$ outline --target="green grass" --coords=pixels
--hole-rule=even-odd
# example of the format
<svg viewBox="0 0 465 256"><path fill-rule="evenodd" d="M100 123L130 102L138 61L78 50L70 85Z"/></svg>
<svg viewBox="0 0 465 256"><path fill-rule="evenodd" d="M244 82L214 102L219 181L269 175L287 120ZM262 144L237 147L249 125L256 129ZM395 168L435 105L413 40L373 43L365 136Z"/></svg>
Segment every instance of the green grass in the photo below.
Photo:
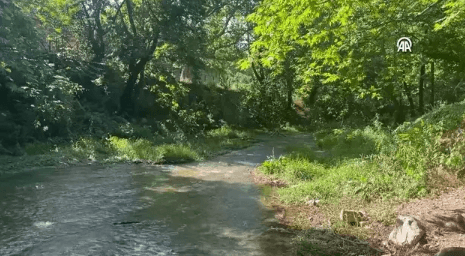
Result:
<svg viewBox="0 0 465 256"><path fill-rule="evenodd" d="M330 152L337 157L342 158L357 158L363 156L379 153L388 153L395 150L395 143L391 133L381 126L379 122L375 121L373 124L362 129L350 129L346 128L334 129L326 129L315 132L315 135L317 146Z"/></svg>
<svg viewBox="0 0 465 256"><path fill-rule="evenodd" d="M284 203L303 203L307 197L321 199L327 202L336 202L344 196L352 196L372 200L378 198L390 198L394 197L407 198L419 193L424 193L421 181L414 180L407 174L399 174L395 168L400 169L400 165L393 164L388 166L387 163L390 159L382 159L380 156L375 159L358 159L344 160L329 166L322 160L315 159L313 160L302 157L297 157L291 155L268 161L261 166L260 170L264 173L286 181L292 185L288 187L280 189L278 192Z"/></svg>
<svg viewBox="0 0 465 256"><path fill-rule="evenodd" d="M50 158L54 160L44 161L49 165L54 165L63 162L74 162L91 160L105 162L119 162L141 160L149 160L155 162L179 162L200 161L217 154L227 152L228 150L246 147L252 143L252 139L255 135L253 131L233 128L226 126L213 130L208 131L205 135L190 139L178 140L178 136L175 134L163 137L159 135L150 133L145 129L125 125L119 132L105 138L87 137L82 137L74 141L66 143L36 143L30 144L25 147L25 151L29 157L36 156L35 158Z"/></svg>
<svg viewBox="0 0 465 256"><path fill-rule="evenodd" d="M325 157L316 155L312 149L305 145L298 145L287 148L289 153L283 157L265 162L259 169L265 174L272 175L293 185L279 190L280 198L286 203L302 203L306 197L318 198L334 202L347 195L371 200L378 198L407 198L424 195L427 191L425 185L426 165L423 152L407 143L395 143L388 132L375 127L369 126L363 129L348 130L344 129L335 129L331 131L321 131L316 133L317 145L331 154Z"/></svg>
<svg viewBox="0 0 465 256"><path fill-rule="evenodd" d="M411 130L416 127L427 126L431 129L432 127L436 131L445 131L457 128L465 117L465 100L460 102L447 105L442 105L438 107L432 111L427 113L413 122L406 122L398 127L397 126L396 133L401 133Z"/></svg>
<svg viewBox="0 0 465 256"><path fill-rule="evenodd" d="M259 167L260 172L288 182L289 186L276 189L282 203L289 205L302 205L310 198L319 198L322 208L332 218L333 229L366 238L367 232L343 225L338 222L338 214L341 209L357 209L375 202L378 206L368 206L376 220L392 225L396 217L393 208L398 202L426 196L436 188L429 186L429 175L432 169L441 166L450 172L465 176L462 169L465 162L465 138L458 128L465 129L465 102L442 106L410 123L405 123L393 131L389 131L376 121L371 125L358 129L345 127L320 130L314 133L317 147L327 152L321 155L314 153L317 149L304 145L294 145L287 148L288 154L278 159L270 159Z"/></svg>

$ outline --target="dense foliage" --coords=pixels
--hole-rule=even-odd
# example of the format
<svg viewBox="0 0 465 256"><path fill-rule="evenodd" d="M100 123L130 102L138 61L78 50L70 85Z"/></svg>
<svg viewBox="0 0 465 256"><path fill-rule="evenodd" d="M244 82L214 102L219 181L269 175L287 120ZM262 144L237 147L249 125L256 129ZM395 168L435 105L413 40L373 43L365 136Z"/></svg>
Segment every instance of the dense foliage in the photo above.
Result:
<svg viewBox="0 0 465 256"><path fill-rule="evenodd" d="M223 124L274 129L289 123L299 123L304 118L311 128L326 126L330 123L363 125L371 122L376 115L384 125L396 125L415 118L441 103L458 102L464 98L463 82L464 74L463 44L464 30L463 1L453 0L393 1L300 1L206 0L184 1L134 0L115 1L101 0L1 0L0 57L0 137L3 151L13 153L12 149L32 141L58 137L68 139L90 133L101 137L111 135L128 121L144 121L154 132L163 133L168 131L195 135ZM402 53L397 51L396 41L405 35L413 40L412 52ZM300 102L297 115L294 102Z"/></svg>
<svg viewBox="0 0 465 256"><path fill-rule="evenodd" d="M291 1L265 1L248 19L256 24L255 29L257 40L253 42L251 56L259 56L258 61L267 68L277 72L283 69L285 60L291 56L296 77L299 82L296 87L304 91L318 90L325 86L338 100L331 96L331 103L326 103L328 112L337 111L340 118L354 113L368 106L377 108L386 113L384 106L393 105L396 113L395 120L401 124L408 116L414 117L424 112L427 106L432 106L441 100L451 102L463 99L463 93L456 93L463 78L463 61L459 56L463 56L463 42L457 42L464 36L462 11L463 5L462 1ZM406 36L413 40L413 52L403 54L397 51L396 43L398 39ZM354 103L355 99L342 92L349 90L353 96L364 100L361 107ZM251 58L243 65L248 68L257 58ZM364 116L373 117L374 112L365 111ZM322 93L319 98L323 101L328 93ZM296 50L300 53L302 48L307 49L301 54L295 54Z"/></svg>

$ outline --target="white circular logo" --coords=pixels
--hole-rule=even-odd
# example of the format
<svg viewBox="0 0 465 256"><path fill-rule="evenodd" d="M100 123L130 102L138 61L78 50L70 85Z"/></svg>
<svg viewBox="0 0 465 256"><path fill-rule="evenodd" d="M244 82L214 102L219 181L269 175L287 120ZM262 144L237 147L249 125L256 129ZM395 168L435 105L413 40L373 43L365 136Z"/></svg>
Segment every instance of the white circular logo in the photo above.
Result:
<svg viewBox="0 0 465 256"><path fill-rule="evenodd" d="M408 37L402 37L397 41L398 53L399 51L406 52L408 49L411 53L412 42Z"/></svg>

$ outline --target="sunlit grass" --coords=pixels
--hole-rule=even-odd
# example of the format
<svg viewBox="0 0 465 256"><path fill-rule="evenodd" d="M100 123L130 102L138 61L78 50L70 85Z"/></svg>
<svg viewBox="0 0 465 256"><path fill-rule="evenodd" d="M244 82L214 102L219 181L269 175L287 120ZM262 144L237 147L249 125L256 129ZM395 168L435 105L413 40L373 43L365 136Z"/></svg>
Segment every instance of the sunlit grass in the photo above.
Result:
<svg viewBox="0 0 465 256"><path fill-rule="evenodd" d="M224 126L222 127L217 129L211 130L207 132L207 137L210 138L227 138L231 139L242 138L247 138L253 136L251 132L246 130L242 130L234 129L228 126Z"/></svg>
<svg viewBox="0 0 465 256"><path fill-rule="evenodd" d="M134 130L129 125L124 133L121 132L106 138L82 137L74 141L67 143L36 143L28 145L24 148L28 156L52 155L59 156L63 161L76 160L88 160L108 162L116 162L142 160L147 160L155 162L179 162L200 161L217 154L225 152L232 149L237 149L249 146L254 135L253 131L242 129L237 129L226 126L213 130L208 131L205 135L176 142L176 138L166 137L149 133L146 129L139 128Z"/></svg>
<svg viewBox="0 0 465 256"><path fill-rule="evenodd" d="M358 197L368 200L379 198L390 198L395 197L404 198L423 195L426 191L422 180L424 173L419 173L414 170L407 172L403 169L403 162L396 159L396 155L392 154L392 149L384 150L387 152L391 151L391 154L379 154L383 150L379 143L386 139L382 135L374 136L379 132L371 128L363 130L348 131L336 130L329 133L321 133L316 135L321 147L331 152L331 157L317 156L314 150L305 145L296 145L287 148L289 152L286 156L265 162L259 169L264 173L294 184L286 188L281 189L279 193L283 201L287 203L301 203L306 197L319 198L328 201L335 201L346 195ZM393 148L393 145L385 145L385 147Z"/></svg>
<svg viewBox="0 0 465 256"><path fill-rule="evenodd" d="M327 154L316 154L317 148L312 148L308 145L293 145L287 147L288 154L278 159L271 159L260 166L258 171L277 179L284 180L289 186L275 189L281 203L290 207L304 206L308 199L320 199L320 208L330 220L335 231L342 234L351 234L363 238L370 236L369 230L350 226L340 221L338 215L342 209L360 210L364 208L373 219L388 225L394 224L396 206L401 202L414 198L424 197L437 190L441 185L437 178L430 175L441 175L431 170L439 169L444 170L444 181L449 181L448 187L452 185L450 174L456 174L457 180L462 174L460 169L465 161L465 151L463 146L465 125L465 110L464 102L448 106L443 106L411 123L405 123L393 132L382 127L375 119L373 124L363 128L356 129L344 127L319 130L315 132L316 146ZM308 228L307 216L295 216L294 225ZM464 183L453 179L456 186Z"/></svg>

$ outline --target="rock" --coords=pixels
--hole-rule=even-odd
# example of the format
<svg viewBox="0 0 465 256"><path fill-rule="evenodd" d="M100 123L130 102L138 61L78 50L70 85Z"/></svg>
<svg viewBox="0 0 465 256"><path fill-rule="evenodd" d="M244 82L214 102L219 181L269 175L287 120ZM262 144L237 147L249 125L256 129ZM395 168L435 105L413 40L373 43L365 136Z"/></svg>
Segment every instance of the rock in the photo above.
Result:
<svg viewBox="0 0 465 256"><path fill-rule="evenodd" d="M444 227L451 231L465 231L465 221L462 215L461 214L457 214L452 217L452 220L454 221L451 221L444 223Z"/></svg>
<svg viewBox="0 0 465 256"><path fill-rule="evenodd" d="M360 211L360 213L362 216L362 218L368 218L368 213L367 215L366 211L362 211L364 210Z"/></svg>
<svg viewBox="0 0 465 256"><path fill-rule="evenodd" d="M144 162L140 159L137 159L132 162L135 164L140 164Z"/></svg>
<svg viewBox="0 0 465 256"><path fill-rule="evenodd" d="M459 229L459 227L457 223L453 222L446 222L444 225L447 229L452 230L454 231Z"/></svg>
<svg viewBox="0 0 465 256"><path fill-rule="evenodd" d="M411 216L404 216L400 215L402 216L398 216L397 221L396 228L390 233L389 238L390 241L399 246L413 246L418 243L418 241L422 238L425 233L425 230L422 224L415 218Z"/></svg>
<svg viewBox="0 0 465 256"><path fill-rule="evenodd" d="M369 223L368 221L360 221L359 224L360 227L367 227Z"/></svg>
<svg viewBox="0 0 465 256"><path fill-rule="evenodd" d="M454 219L458 224L465 225L465 218L460 214L456 214L454 217Z"/></svg>
<svg viewBox="0 0 465 256"><path fill-rule="evenodd" d="M128 221L124 222L116 222L112 224L114 225L121 225L134 224L141 223L138 221Z"/></svg>
<svg viewBox="0 0 465 256"><path fill-rule="evenodd" d="M444 248L440 250L438 254L434 255L437 256L465 256L465 247L447 247L449 248Z"/></svg>
<svg viewBox="0 0 465 256"><path fill-rule="evenodd" d="M356 211L346 210L342 210L340 214L340 219L345 222L350 223L348 224L359 226L361 219L362 221L363 213Z"/></svg>
<svg viewBox="0 0 465 256"><path fill-rule="evenodd" d="M454 217L455 222L458 224L459 229L462 229L460 230L465 231L465 218L460 214L456 214Z"/></svg>
<svg viewBox="0 0 465 256"><path fill-rule="evenodd" d="M313 199L306 202L311 206L316 206L319 202L321 200L315 199Z"/></svg>

